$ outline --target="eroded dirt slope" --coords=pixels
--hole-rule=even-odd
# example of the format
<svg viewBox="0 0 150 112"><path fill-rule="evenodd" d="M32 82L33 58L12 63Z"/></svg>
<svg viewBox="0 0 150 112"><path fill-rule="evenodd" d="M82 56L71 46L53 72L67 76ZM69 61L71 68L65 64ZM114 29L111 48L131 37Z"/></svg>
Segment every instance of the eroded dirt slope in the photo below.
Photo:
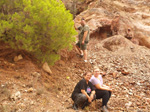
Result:
<svg viewBox="0 0 150 112"><path fill-rule="evenodd" d="M112 108L111 112L141 112L149 112L150 110L150 66L150 51L147 47L137 45L126 39L123 35L124 34L107 38L107 36L103 39L99 38L99 33L96 33L91 39L89 43L88 50L89 58L88 63L84 63L77 53L75 49L70 52L65 50L61 53L62 57L51 69L53 74L49 75L42 70L36 59L33 58L30 54L19 51L15 51L9 48L6 48L4 43L0 43L0 112L63 112L68 112L75 111L70 108L72 101L70 97L74 87L78 81L82 78L82 74L86 71L92 71L94 66L98 66L106 74L102 77L104 78L104 83L111 86L115 89L110 100L109 104ZM137 34L142 43L147 42L149 35L149 1L139 0L102 0L102 2L97 1L93 0L95 1L89 5L89 10L91 11L91 15L89 16L89 20L94 19L90 22L92 23L93 21L98 22L100 19L100 23L96 25L95 29L105 26L114 16L116 11L118 11L123 19L122 20L123 23L127 23L137 30L141 35ZM99 111L101 103L101 99L97 101L96 110L91 106L86 108L82 111ZM16 62L12 59L16 56L20 54L24 58ZM83 15L89 14L86 11L77 16L76 21ZM95 11L100 15L96 17L95 14L94 16ZM107 28L103 31L109 31ZM102 21L106 19L106 23ZM147 45L148 47L149 43L146 43ZM144 38L143 32L145 36Z"/></svg>

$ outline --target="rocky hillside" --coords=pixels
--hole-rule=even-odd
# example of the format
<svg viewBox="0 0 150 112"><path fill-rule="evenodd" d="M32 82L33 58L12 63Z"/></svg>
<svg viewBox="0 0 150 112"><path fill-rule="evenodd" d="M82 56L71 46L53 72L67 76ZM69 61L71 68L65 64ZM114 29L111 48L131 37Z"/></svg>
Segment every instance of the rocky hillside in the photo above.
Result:
<svg viewBox="0 0 150 112"><path fill-rule="evenodd" d="M76 26L79 26L79 22L81 17L85 17L87 23L90 27L91 33L91 37L88 48L88 63L84 63L82 58L80 58L75 49L69 52L70 51L65 50L61 52L61 59L51 68L52 74L45 73L41 66L35 58L31 55L23 51L15 51L8 47L4 43L0 42L0 112L74 112L74 110L70 108L72 104L70 96L76 83L82 78L82 74L86 71L92 71L94 66L98 66L101 70L105 84L111 86L114 90L111 98L108 104L113 108L110 112L150 112L150 64L149 66L150 60L149 37L150 26L149 22L150 2L145 0L85 0L78 2L78 7L85 6L87 7L78 14L75 19ZM119 26L119 34L112 36L111 27L115 15L120 15ZM98 100L95 108L92 106L86 107L84 111L91 111L100 112L101 100ZM134 35L131 41L125 38L126 31L129 27ZM18 56L17 60L13 59ZM71 1L67 3L73 3Z"/></svg>
<svg viewBox="0 0 150 112"><path fill-rule="evenodd" d="M148 112L150 109L150 79L149 71L150 65L149 67L150 55L150 51L148 48L139 46L134 44L127 39L122 37L123 36L114 36L109 38L102 41L94 40L100 43L91 42L91 48L89 48L90 54L90 58L93 64L96 64L102 71L106 73L104 80L105 80L105 84L107 84L113 88L114 88L114 90L111 101L110 102L111 107L115 107L113 111L141 111Z"/></svg>
<svg viewBox="0 0 150 112"><path fill-rule="evenodd" d="M150 7L150 2L145 0L140 1L138 0L104 0L106 1L101 0L99 1L95 1L91 2L88 6L88 9L76 16L75 21L77 26L78 26L81 18L84 17L86 20L88 25L90 26L92 37L94 36L98 36L98 38L101 38L111 36L111 33L110 35L112 25L114 25L113 23L115 20L115 16L118 15L120 16L119 20L119 24L116 24L116 27L119 27L119 31L118 31L120 35L125 36L127 35L127 30L130 29L132 34L133 34L133 40L139 41L138 42L138 44L150 47L150 32L149 34L150 27L150 23L149 25L150 19L150 12L149 5Z"/></svg>

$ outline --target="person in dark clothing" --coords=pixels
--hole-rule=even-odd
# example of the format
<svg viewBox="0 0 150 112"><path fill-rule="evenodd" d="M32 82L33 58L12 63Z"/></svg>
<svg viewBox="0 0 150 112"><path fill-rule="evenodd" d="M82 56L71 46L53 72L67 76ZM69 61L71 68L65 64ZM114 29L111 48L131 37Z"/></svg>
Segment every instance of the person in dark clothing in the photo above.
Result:
<svg viewBox="0 0 150 112"><path fill-rule="evenodd" d="M74 102L73 107L73 109L77 110L79 105L80 106L81 106L82 109L89 104L96 98L95 93L94 87L90 81L89 83L89 81L91 77L91 73L89 72L88 72L84 74L84 78L78 82L74 89L73 93L72 93L71 97Z"/></svg>
<svg viewBox="0 0 150 112"><path fill-rule="evenodd" d="M102 111L104 112L108 112L108 109L110 109L107 104L111 96L111 93L112 89L110 87L103 84L103 80L101 74L100 76L100 72L99 68L96 67L94 70L94 74L91 78L90 80L93 85L94 85L96 93L96 99L101 99L102 97Z"/></svg>

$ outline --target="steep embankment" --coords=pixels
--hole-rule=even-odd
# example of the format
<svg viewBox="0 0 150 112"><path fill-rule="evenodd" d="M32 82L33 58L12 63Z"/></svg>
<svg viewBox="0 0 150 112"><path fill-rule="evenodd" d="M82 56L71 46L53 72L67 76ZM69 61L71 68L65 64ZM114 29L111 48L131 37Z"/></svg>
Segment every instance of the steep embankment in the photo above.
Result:
<svg viewBox="0 0 150 112"><path fill-rule="evenodd" d="M110 29L112 25L112 21L114 21L114 17L117 15L120 15L119 24L118 23L116 27L119 27L119 34L123 36L126 36L128 27L130 29L132 34L133 34L133 41L139 41L135 43L138 43L147 47L150 47L150 32L149 34L150 27L149 20L150 16L150 12L149 5L150 7L150 2L145 0L140 1L136 0L128 1L130 0L120 0L122 1L116 0L114 1L110 0L106 0L104 1L95 1L91 2L88 6L88 9L76 16L75 20L76 24L76 26L78 26L80 22L80 20L83 16L86 19L87 23L90 27L91 32L92 36L95 36L99 38L104 38L108 36L111 36Z"/></svg>
<svg viewBox="0 0 150 112"><path fill-rule="evenodd" d="M127 112L138 111L136 112L142 111L146 112L150 111L150 75L149 77L150 69L150 50L146 47L133 44L132 42L123 37L125 29L127 22L131 28L136 28L133 30L136 34L137 30L142 35L134 36L139 39L139 40L142 45L147 45L141 42L147 42L144 35L145 31L147 36L150 36L146 30L150 29L149 28L149 6L148 8L149 0L145 4L144 0L140 1L134 0L118 0L113 1L107 0L101 2L95 0L89 5L89 9L76 17L75 21L78 22L82 16L88 17L88 21L92 26L91 27L92 37L89 44L88 51L89 56L88 63L84 63L82 59L78 55L75 49L70 52L65 50L61 52L61 60L57 62L51 69L53 73L50 75L44 72L33 57L27 53L20 51L17 52L9 48L6 48L4 43L0 43L0 112L9 112L13 111L20 112L63 112L70 112L75 110L67 109L72 103L70 96L76 83L82 78L82 74L86 71L91 71L92 73L93 66L98 66L103 72L104 83L111 86L114 90L111 98L109 104L112 108L112 112L124 111ZM110 33L110 27L111 21L116 11L120 13L122 19L121 20L121 35L107 38ZM90 108L86 108L85 110L98 111L100 108L101 100L97 101L96 110L91 106ZM24 58L18 61L14 61L14 57L20 55Z"/></svg>
<svg viewBox="0 0 150 112"><path fill-rule="evenodd" d="M37 66L38 64L36 59L35 59L29 54L23 51L15 51L8 47L2 42L0 42L0 112L40 112L45 111L50 112L54 111L65 110L65 108L60 100L57 95L58 91L59 91L58 88L57 83L55 86L55 82L58 80L54 78L55 77L49 75L42 70L41 67ZM19 55L23 58L21 58L17 61L15 60L14 62L14 57Z"/></svg>

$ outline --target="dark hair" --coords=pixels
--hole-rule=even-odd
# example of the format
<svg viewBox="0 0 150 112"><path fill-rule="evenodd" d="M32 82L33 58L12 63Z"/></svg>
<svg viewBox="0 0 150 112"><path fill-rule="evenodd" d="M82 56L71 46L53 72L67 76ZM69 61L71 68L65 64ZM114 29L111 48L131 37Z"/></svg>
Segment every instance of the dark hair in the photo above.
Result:
<svg viewBox="0 0 150 112"><path fill-rule="evenodd" d="M91 74L91 72L86 72L83 74L83 77L87 75L89 73Z"/></svg>
<svg viewBox="0 0 150 112"><path fill-rule="evenodd" d="M82 16L81 20L85 20Z"/></svg>

